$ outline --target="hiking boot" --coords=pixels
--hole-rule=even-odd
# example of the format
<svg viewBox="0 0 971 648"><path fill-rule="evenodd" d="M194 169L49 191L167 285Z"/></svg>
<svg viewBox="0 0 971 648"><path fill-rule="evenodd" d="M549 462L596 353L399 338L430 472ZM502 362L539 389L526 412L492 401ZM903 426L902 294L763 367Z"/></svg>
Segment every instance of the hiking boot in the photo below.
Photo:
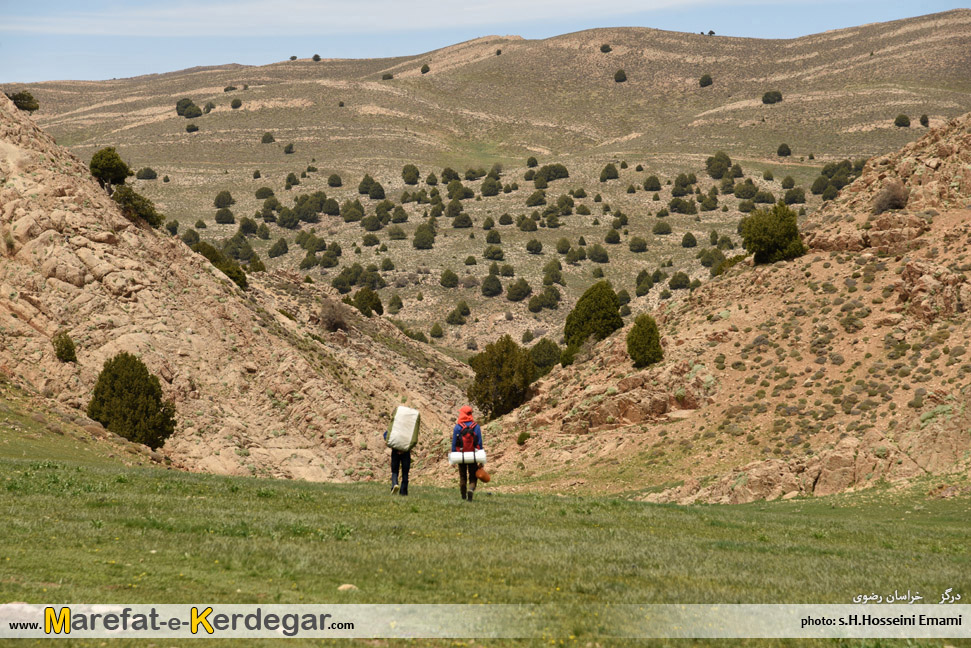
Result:
<svg viewBox="0 0 971 648"><path fill-rule="evenodd" d="M399 486L398 484L394 484L391 488L391 494L393 495L398 494L399 490Z"/></svg>
<svg viewBox="0 0 971 648"><path fill-rule="evenodd" d="M467 496L467 500L472 502L473 498L474 491L468 491Z"/></svg>

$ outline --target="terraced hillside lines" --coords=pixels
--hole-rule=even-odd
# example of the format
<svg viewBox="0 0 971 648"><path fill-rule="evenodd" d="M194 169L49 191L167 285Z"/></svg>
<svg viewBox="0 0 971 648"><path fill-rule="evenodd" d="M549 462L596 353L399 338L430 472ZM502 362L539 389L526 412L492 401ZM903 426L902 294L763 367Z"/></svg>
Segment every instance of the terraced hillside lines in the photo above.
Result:
<svg viewBox="0 0 971 648"><path fill-rule="evenodd" d="M297 275L283 273L252 277L246 293L178 239L127 220L78 159L60 148L5 97L0 99L0 232L3 245L0 261L0 368L6 377L60 402L60 406L83 411L103 362L120 351L135 352L161 381L164 397L176 403L178 428L162 450L177 465L199 471L320 480L367 480L385 463L381 436L389 412L402 401L423 408L429 425L444 429L449 414L460 402L469 369L430 348L413 343L388 321L367 319L341 306L343 326L334 318L319 322L326 295ZM66 331L77 348L77 362L59 362L51 341L57 331ZM440 450L431 443L418 449L417 464Z"/></svg>

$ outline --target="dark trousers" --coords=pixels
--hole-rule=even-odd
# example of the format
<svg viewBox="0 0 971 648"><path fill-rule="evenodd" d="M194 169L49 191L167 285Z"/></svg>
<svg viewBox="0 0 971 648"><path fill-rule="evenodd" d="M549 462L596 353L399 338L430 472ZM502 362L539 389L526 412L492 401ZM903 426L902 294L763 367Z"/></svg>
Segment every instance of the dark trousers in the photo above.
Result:
<svg viewBox="0 0 971 648"><path fill-rule="evenodd" d="M459 464L460 492L465 499L467 491L474 491L476 487L478 479L476 475L478 464L474 463Z"/></svg>
<svg viewBox="0 0 971 648"><path fill-rule="evenodd" d="M392 485L398 484L398 480L399 468L401 473L400 492L401 495L407 495L408 491L409 475L411 460L410 452L400 452L396 450L392 450L391 457L391 481Z"/></svg>

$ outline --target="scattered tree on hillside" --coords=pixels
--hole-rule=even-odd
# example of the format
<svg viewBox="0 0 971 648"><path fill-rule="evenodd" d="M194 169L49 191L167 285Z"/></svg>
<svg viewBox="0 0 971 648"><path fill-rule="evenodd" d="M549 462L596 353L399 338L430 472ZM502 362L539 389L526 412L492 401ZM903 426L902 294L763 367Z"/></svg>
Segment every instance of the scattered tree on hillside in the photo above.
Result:
<svg viewBox="0 0 971 648"><path fill-rule="evenodd" d="M614 80L618 83L622 83L627 81L627 75L623 69L618 69L614 75Z"/></svg>
<svg viewBox="0 0 971 648"><path fill-rule="evenodd" d="M509 335L504 335L499 340L486 346L484 351L472 357L468 362L475 373L475 378L467 393L470 400L489 418L498 417L511 411L524 402L534 375L534 364L528 351L518 346Z"/></svg>
<svg viewBox="0 0 971 648"><path fill-rule="evenodd" d="M115 190L112 195L112 200L118 203L124 216L131 221L136 222L141 219L148 223L151 227L156 228L160 227L164 221L164 217L156 211L155 207L151 200L137 193L125 184Z"/></svg>
<svg viewBox="0 0 971 648"><path fill-rule="evenodd" d="M139 358L123 351L105 362L96 382L86 413L90 418L99 422L112 432L135 443L142 443L153 449L161 447L167 438L173 434L175 427L175 408L171 401L163 402L159 379L151 374Z"/></svg>
<svg viewBox="0 0 971 648"><path fill-rule="evenodd" d="M127 177L134 174L118 154L114 147L106 147L95 153L91 160L89 167L92 174L102 186L110 189L111 185L124 184Z"/></svg>
<svg viewBox="0 0 971 648"><path fill-rule="evenodd" d="M39 104L30 92L26 90L14 93L5 93L8 98L12 101L17 109L31 113L39 109Z"/></svg>
<svg viewBox="0 0 971 648"><path fill-rule="evenodd" d="M754 255L755 264L764 264L796 258L805 253L806 249L801 240L797 224L797 214L782 201L770 208L757 210L741 221L741 233L743 241L743 247Z"/></svg>
<svg viewBox="0 0 971 648"><path fill-rule="evenodd" d="M713 80L710 74L705 74L700 77L699 82L700 87L707 87L713 84Z"/></svg>
<svg viewBox="0 0 971 648"><path fill-rule="evenodd" d="M910 120L908 116L904 114L898 114L893 124L897 127L906 128L910 127Z"/></svg>
<svg viewBox="0 0 971 648"><path fill-rule="evenodd" d="M764 92L762 99L763 104L772 104L777 103L782 101L783 99L781 92L775 90Z"/></svg>
<svg viewBox="0 0 971 648"><path fill-rule="evenodd" d="M783 143L778 146L777 152L777 156L782 157L786 157L791 155L791 150L787 143Z"/></svg>
<svg viewBox="0 0 971 648"><path fill-rule="evenodd" d="M632 359L635 368L641 368L659 362L663 357L663 352L660 342L660 336L656 322L650 315L642 314L635 319L634 325L628 333L626 339L628 356Z"/></svg>
<svg viewBox="0 0 971 648"><path fill-rule="evenodd" d="M427 74L430 70L429 64L425 63L427 64L423 64L420 70L421 74Z"/></svg>
<svg viewBox="0 0 971 648"><path fill-rule="evenodd" d="M609 282L600 281L588 288L581 297L572 311L567 317L564 330L564 334L569 347L578 348L588 337L592 337L597 341L602 340L624 325L619 312L619 301Z"/></svg>

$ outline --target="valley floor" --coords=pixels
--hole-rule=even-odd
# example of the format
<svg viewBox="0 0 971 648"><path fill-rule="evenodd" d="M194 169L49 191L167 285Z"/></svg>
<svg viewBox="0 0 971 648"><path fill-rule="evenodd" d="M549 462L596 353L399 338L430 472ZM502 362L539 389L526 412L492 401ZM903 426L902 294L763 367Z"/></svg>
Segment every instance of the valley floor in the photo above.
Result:
<svg viewBox="0 0 971 648"><path fill-rule="evenodd" d="M853 494L734 506L653 505L616 498L494 493L486 485L472 504L460 501L455 488L416 487L408 498L390 498L384 483L339 485L204 475L124 464L121 457L94 444L77 443L70 433L55 435L19 401L2 398L0 408L0 600L54 603L82 602L181 603L555 603L567 610L608 603L849 603L856 593L897 589L941 592L950 587L971 596L971 539L967 532L971 501L964 495L944 499L928 496L937 484L924 481L905 490L875 489ZM577 616L561 629L579 645L612 645ZM858 641L839 645L874 647L889 644ZM347 582L359 589L338 591ZM481 645L477 641L440 645Z"/></svg>

